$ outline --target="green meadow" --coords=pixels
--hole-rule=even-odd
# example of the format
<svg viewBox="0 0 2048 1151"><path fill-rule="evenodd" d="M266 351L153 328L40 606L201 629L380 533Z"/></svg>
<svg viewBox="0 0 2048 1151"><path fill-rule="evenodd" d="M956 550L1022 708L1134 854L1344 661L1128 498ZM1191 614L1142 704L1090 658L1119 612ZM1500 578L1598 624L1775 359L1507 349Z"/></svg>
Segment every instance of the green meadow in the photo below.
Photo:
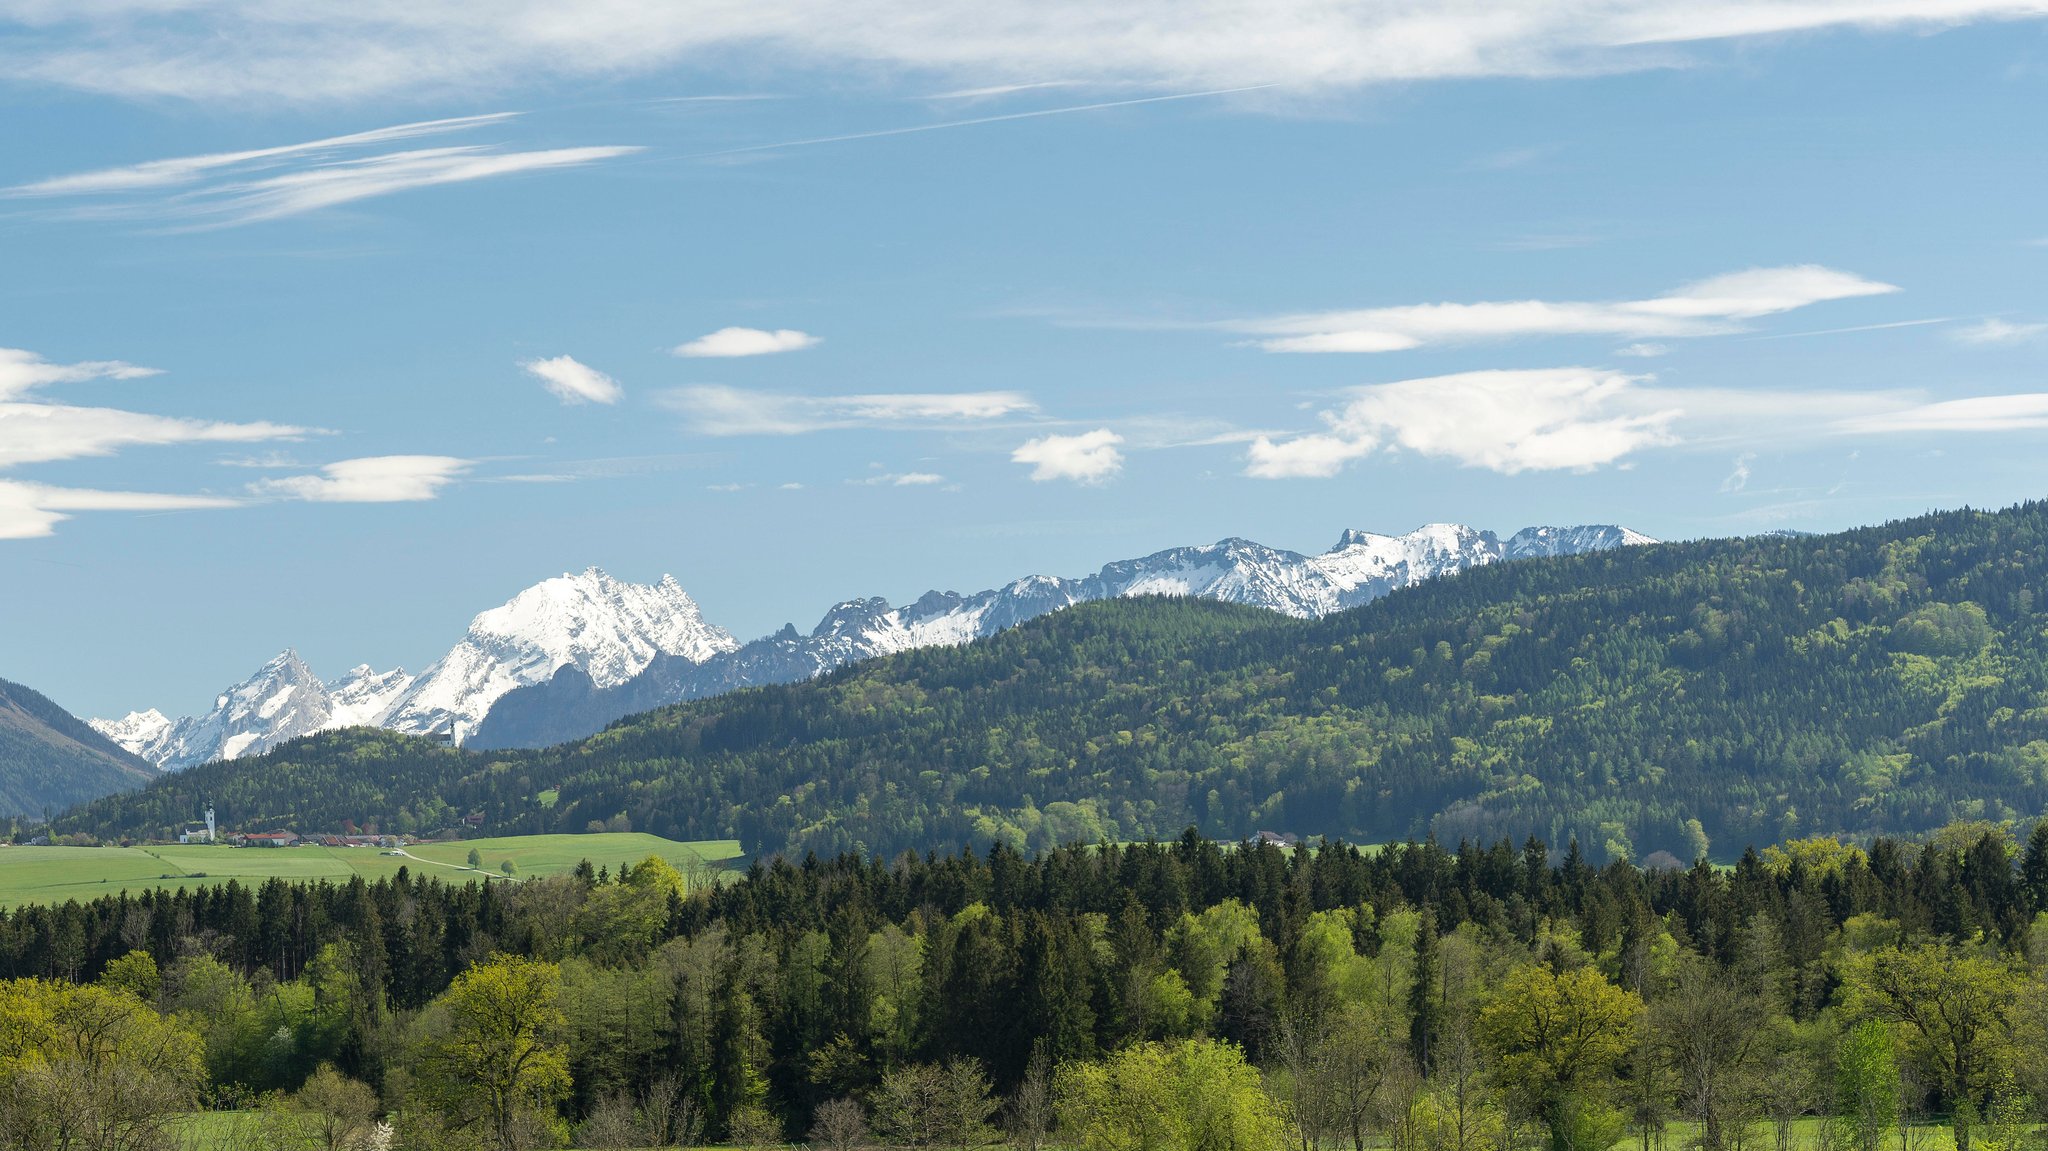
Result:
<svg viewBox="0 0 2048 1151"><path fill-rule="evenodd" d="M132 847L0 847L0 907L90 899L124 890L174 889L237 881L250 886L271 879L344 882L358 874L369 880L395 875L401 867L460 883L465 877L504 880L501 865L509 859L519 880L571 871L583 860L612 871L655 854L680 867L719 865L741 857L737 840L678 842L643 833L604 833L522 836L414 844L406 847L407 857L384 855L380 849L307 846L286 848L234 847L223 845L156 845ZM466 862L472 849L481 857L482 871L470 871Z"/></svg>

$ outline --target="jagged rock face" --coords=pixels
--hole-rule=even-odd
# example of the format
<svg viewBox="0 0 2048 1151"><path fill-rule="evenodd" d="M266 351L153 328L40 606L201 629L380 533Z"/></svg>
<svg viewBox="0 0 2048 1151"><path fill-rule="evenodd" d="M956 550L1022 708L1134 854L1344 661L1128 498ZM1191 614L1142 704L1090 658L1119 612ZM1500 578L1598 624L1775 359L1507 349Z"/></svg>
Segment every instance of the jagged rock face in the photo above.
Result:
<svg viewBox="0 0 2048 1151"><path fill-rule="evenodd" d="M730 634L704 621L696 604L670 576L651 586L626 583L595 569L546 580L474 619L461 642L417 678L398 668L384 673L363 665L332 682L322 683L292 651L280 654L250 679L222 694L208 714L170 722L152 709L116 721L92 720L94 728L130 751L168 770L261 752L287 740L337 727L367 725L415 733L449 732L461 739L507 690L551 679L560 669L574 667L600 688L613 688L635 677L658 655L698 660L739 646Z"/></svg>
<svg viewBox="0 0 2048 1151"><path fill-rule="evenodd" d="M1036 575L972 595L935 591L899 608L878 597L837 603L807 636L791 627L744 645L709 622L672 577L645 586L618 581L597 568L545 580L475 618L458 644L419 676L361 666L325 684L289 649L220 697L208 714L171 721L153 710L90 723L116 744L167 770L264 751L283 741L335 727L369 724L415 734L446 733L473 747L537 746L588 735L623 715L738 688L806 679L858 660L928 646L963 644L1077 603L1124 596L1175 595L1215 599L1310 618L1357 606L1402 587L1483 564L1655 542L1616 526L1529 527L1503 541L1493 533L1453 524L1431 524L1399 537L1347 530L1331 550L1310 556L1235 538L1112 563L1084 578Z"/></svg>
<svg viewBox="0 0 2048 1151"><path fill-rule="evenodd" d="M522 688L502 696L468 742L476 747L533 747L580 738L627 714L744 687L801 680L861 659L927 646L965 643L1076 603L1124 596L1179 595L1222 600L1310 618L1361 605L1394 590L1474 566L1535 556L1570 554L1654 541L1622 527L1525 528L1504 543L1493 533L1459 525L1432 524L1398 537L1348 530L1331 550L1311 557L1236 538L1109 564L1094 575L1075 579L1036 575L972 595L934 591L899 609L878 598L849 600L833 606L807 637L790 628L702 662L657 658L635 679L608 690L574 678Z"/></svg>
<svg viewBox="0 0 2048 1151"><path fill-rule="evenodd" d="M248 679L220 694L211 712L170 722L153 710L133 714L120 721L89 720L96 730L131 752L169 771L212 760L259 752L284 741L329 728L332 706L328 689L294 651L288 649L273 658Z"/></svg>

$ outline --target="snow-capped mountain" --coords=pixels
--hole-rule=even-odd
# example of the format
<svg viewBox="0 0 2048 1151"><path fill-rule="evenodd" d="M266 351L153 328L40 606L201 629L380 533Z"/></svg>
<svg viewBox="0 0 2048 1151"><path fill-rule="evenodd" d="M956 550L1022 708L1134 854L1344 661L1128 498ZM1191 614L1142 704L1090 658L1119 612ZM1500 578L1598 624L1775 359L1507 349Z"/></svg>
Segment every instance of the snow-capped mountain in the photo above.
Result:
<svg viewBox="0 0 2048 1151"><path fill-rule="evenodd" d="M1212 545L1177 548L1107 565L1094 575L1078 578L1034 576L972 595L935 591L899 608L878 597L845 601L832 607L807 637L790 628L706 660L655 659L634 679L610 688L569 672L502 696L467 741L480 748L541 746L586 735L627 714L744 687L801 680L861 659L927 646L966 643L1076 603L1124 596L1173 595L1217 599L1310 619L1360 605L1397 589L1475 566L1508 560L1593 551L1655 541L1623 527L1529 527L1503 541L1494 533L1453 524L1430 524L1399 537L1347 530L1331 550L1311 556L1231 538Z"/></svg>
<svg viewBox="0 0 2048 1151"><path fill-rule="evenodd" d="M155 764L160 764L170 756L176 724L153 708L130 713L118 720L91 719L87 721L89 726L125 750Z"/></svg>
<svg viewBox="0 0 2048 1151"><path fill-rule="evenodd" d="M579 575L550 578L518 594L510 602L476 616L463 639L404 692L378 724L411 733L448 731L461 741L501 695L517 687L548 680L563 666L573 666L601 687L615 687L642 671L658 653L697 663L740 646L729 632L705 622L697 605L670 575L650 586L622 582L593 567Z"/></svg>
<svg viewBox="0 0 2048 1151"><path fill-rule="evenodd" d="M744 645L704 619L697 605L670 576L648 586L619 581L596 568L543 581L474 619L461 641L418 676L362 666L324 683L289 649L221 696L208 714L171 721L153 710L90 723L114 742L165 769L262 752L288 739L343 726L373 725L416 734L444 733L472 747L534 746L588 735L627 713L749 686L802 680L858 660L927 646L963 644L1077 603L1124 596L1175 595L1222 600L1309 618L1357 606L1400 588L1482 564L1655 542L1623 527L1529 527L1503 541L1493 533L1459 525L1431 524L1399 537L1347 530L1330 551L1308 556L1237 538L1115 562L1086 577L1031 576L974 595L934 591L898 608L879 598L847 600L832 607L807 636L790 627Z"/></svg>
<svg viewBox="0 0 2048 1151"><path fill-rule="evenodd" d="M628 584L595 568L543 581L473 620L465 637L417 678L400 669L380 673L365 664L325 684L289 649L269 662L250 679L224 692L208 714L170 722L153 709L115 721L92 720L92 726L121 746L165 769L179 769L212 760L257 754L287 740L337 727L371 725L418 734L446 732L460 741L503 694L519 686L547 681L560 669L573 668L602 688L616 687L640 672L657 656L697 662L739 646L731 634L704 621L696 604L670 576L653 585Z"/></svg>
<svg viewBox="0 0 2048 1151"><path fill-rule="evenodd" d="M219 695L211 712L170 722L154 709L132 714L119 721L89 720L92 727L127 750L165 769L180 769L213 759L233 758L332 726L330 691L292 649L287 649L262 666L253 676Z"/></svg>

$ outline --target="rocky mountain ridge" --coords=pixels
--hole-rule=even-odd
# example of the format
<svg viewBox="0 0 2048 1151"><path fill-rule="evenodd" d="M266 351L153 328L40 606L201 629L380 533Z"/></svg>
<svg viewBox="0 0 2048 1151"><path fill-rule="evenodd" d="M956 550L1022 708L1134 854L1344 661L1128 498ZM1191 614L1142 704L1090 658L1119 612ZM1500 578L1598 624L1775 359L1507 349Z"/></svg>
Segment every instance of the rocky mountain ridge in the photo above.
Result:
<svg viewBox="0 0 2048 1151"><path fill-rule="evenodd" d="M362 666L324 682L289 648L220 696L207 714L173 720L152 709L90 724L114 743L167 771L265 751L285 741L334 728L369 725L481 747L539 746L588 735L625 714L745 687L802 680L859 660L920 647L963 644L1073 604L1116 597L1166 595L1215 599L1311 619L1363 604L1399 588L1487 563L1655 542L1617 526L1531 527L1505 538L1460 524L1430 524L1398 537L1351 529L1327 552L1309 556L1236 538L1114 562L1086 577L1029 576L973 595L933 591L899 608L876 596L835 604L808 635L791 626L746 644L705 621L697 605L671 576L646 585L623 582L596 568L545 580L478 616L448 653L420 674Z"/></svg>

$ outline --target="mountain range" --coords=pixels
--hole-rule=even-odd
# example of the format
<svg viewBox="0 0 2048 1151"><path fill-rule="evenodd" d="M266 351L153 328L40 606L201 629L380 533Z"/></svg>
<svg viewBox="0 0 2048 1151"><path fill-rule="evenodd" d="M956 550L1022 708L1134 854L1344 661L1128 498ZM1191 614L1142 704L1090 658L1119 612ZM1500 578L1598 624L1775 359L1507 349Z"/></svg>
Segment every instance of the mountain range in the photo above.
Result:
<svg viewBox="0 0 2048 1151"><path fill-rule="evenodd" d="M1443 844L1528 836L1580 844L1594 862L1667 850L1681 859L1811 835L1922 835L1956 820L2030 821L2048 806L2048 502L1995 512L1951 511L1825 536L1702 540L1482 565L1313 619L1181 595L1112 598L1059 610L966 644L916 647L805 679L661 707L547 749L472 751L362 727L294 740L260 758L213 762L83 806L56 820L55 830L109 841L163 835L210 798L232 826L518 834L628 828L683 840L738 838L749 853L920 853L1001 841L1019 847L1177 837L1186 829L1233 840L1262 830L1372 842L1433 834Z"/></svg>
<svg viewBox="0 0 2048 1151"><path fill-rule="evenodd" d="M802 680L858 660L928 646L962 644L1077 603L1141 595L1178 595L1249 605L1300 618L1318 618L1434 577L1489 563L1652 542L1647 536L1616 526L1531 527L1506 537L1460 525L1432 524L1396 537L1351 529L1323 554L1305 555L1235 538L1112 563L1086 578L1031 576L973 595L934 591L900 608L876 597L836 603L807 636L790 627L744 645L708 622L672 576L648 586L619 581L598 569L547 579L475 618L460 643L420 674L361 666L326 682L288 648L246 680L221 693L209 713L172 720L153 708L90 723L109 740L166 771L263 752L293 738L351 726L374 726L410 734L438 735L477 748L534 747L580 738L627 714L745 687Z"/></svg>
<svg viewBox="0 0 2048 1151"><path fill-rule="evenodd" d="M113 720L91 720L96 731L166 771L259 753L288 740L342 727L369 726L463 740L499 696L519 685L543 680L568 666L597 686L612 687L626 683L658 655L698 661L739 646L729 633L705 622L696 604L671 577L650 585L628 584L594 568L545 580L473 619L459 643L417 676L400 669L378 672L365 664L332 681L322 681L292 649L284 650L246 680L221 693L209 713L172 721L153 708Z"/></svg>

